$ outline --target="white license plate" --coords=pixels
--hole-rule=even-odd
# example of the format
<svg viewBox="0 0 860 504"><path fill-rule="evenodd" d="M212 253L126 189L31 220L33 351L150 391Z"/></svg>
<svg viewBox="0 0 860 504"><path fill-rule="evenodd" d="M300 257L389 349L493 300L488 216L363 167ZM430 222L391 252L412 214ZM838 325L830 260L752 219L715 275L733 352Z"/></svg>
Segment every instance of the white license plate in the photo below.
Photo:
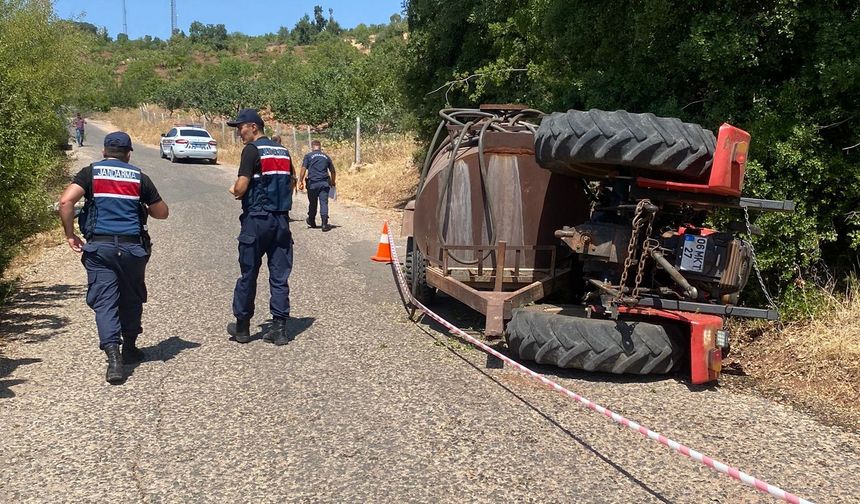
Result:
<svg viewBox="0 0 860 504"><path fill-rule="evenodd" d="M692 235L685 235L681 264L680 269L686 271L699 272L703 271L706 252L709 238L705 237Z"/></svg>
<svg viewBox="0 0 860 504"><path fill-rule="evenodd" d="M206 150L210 149L208 144L200 143L192 143L191 146L194 149L199 149Z"/></svg>

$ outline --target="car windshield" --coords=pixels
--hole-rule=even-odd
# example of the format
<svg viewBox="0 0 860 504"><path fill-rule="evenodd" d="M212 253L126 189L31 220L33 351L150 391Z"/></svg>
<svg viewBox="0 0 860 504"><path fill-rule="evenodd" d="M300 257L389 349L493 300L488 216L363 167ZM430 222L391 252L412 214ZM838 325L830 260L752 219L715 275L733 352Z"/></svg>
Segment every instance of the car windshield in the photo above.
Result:
<svg viewBox="0 0 860 504"><path fill-rule="evenodd" d="M180 136L193 137L198 137L211 138L208 132L204 130L199 130L185 129L181 131Z"/></svg>

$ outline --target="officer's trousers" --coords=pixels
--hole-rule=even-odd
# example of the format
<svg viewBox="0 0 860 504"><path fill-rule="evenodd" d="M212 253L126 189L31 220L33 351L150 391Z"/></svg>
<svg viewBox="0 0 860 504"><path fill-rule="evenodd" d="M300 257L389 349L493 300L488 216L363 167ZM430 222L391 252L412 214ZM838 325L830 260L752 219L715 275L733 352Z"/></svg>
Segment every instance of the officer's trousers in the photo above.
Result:
<svg viewBox="0 0 860 504"><path fill-rule="evenodd" d="M235 286L233 302L233 312L236 319L247 320L254 316L257 281L263 255L267 256L269 273L270 295L270 311L274 318L289 318L290 309L288 280L292 269L293 259L293 242L289 226L289 219L286 213L275 214L269 213L252 214L245 212L240 217L241 229L238 239L239 262L241 274Z"/></svg>
<svg viewBox="0 0 860 504"><path fill-rule="evenodd" d="M135 340L142 331L141 321L143 305L148 297L145 282L145 268L150 256L141 244L111 243L88 243L84 246L81 260L87 272L88 289L86 299L88 305L95 313L100 348L104 349L105 345L122 343L121 336L127 340Z"/></svg>
<svg viewBox="0 0 860 504"><path fill-rule="evenodd" d="M330 186L328 182L322 182L324 183L309 184L307 190L309 201L309 206L308 215L311 220L315 220L317 213L317 206L319 201L319 207L321 218L326 222L329 216L328 205L329 194Z"/></svg>

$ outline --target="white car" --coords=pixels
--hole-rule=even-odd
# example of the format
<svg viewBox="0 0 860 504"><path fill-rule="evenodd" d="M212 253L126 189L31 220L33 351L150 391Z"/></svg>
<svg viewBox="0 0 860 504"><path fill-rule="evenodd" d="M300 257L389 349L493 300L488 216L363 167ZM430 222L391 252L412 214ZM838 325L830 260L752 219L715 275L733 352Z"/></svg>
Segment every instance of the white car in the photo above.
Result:
<svg viewBox="0 0 860 504"><path fill-rule="evenodd" d="M167 133L162 135L160 146L161 157L169 159L175 163L180 159L195 159L208 160L213 164L217 163L217 143L205 129L197 126L187 125L189 126L176 126Z"/></svg>

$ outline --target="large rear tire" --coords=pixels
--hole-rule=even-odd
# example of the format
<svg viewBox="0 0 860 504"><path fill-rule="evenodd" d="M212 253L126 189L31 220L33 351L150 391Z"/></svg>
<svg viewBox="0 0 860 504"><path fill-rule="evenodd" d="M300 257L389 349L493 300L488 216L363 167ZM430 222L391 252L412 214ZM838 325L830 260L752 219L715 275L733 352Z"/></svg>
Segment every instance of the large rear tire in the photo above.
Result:
<svg viewBox="0 0 860 504"><path fill-rule="evenodd" d="M537 160L542 167L561 173L572 173L578 176L601 176L612 170L611 166L633 167L655 172L669 172L671 177L703 178L711 166L716 142L713 132L691 123L684 123L680 119L659 117L652 114L635 114L624 111L605 111L593 109L588 111L571 110L565 113L554 113L544 117L535 137L535 151Z"/></svg>
<svg viewBox="0 0 860 504"><path fill-rule="evenodd" d="M426 273L426 263L422 253L414 245L413 239L409 237L404 265L405 274L407 285L411 290L414 298L423 304L431 302L435 297L436 289L427 284Z"/></svg>
<svg viewBox="0 0 860 504"><path fill-rule="evenodd" d="M509 350L514 355L522 359L559 367L615 373L650 374L664 374L678 369L682 364L684 332L680 326L670 324L664 325L632 320L620 320L588 319L581 317L541 312L525 309L514 310L512 319L506 327L506 337Z"/></svg>

